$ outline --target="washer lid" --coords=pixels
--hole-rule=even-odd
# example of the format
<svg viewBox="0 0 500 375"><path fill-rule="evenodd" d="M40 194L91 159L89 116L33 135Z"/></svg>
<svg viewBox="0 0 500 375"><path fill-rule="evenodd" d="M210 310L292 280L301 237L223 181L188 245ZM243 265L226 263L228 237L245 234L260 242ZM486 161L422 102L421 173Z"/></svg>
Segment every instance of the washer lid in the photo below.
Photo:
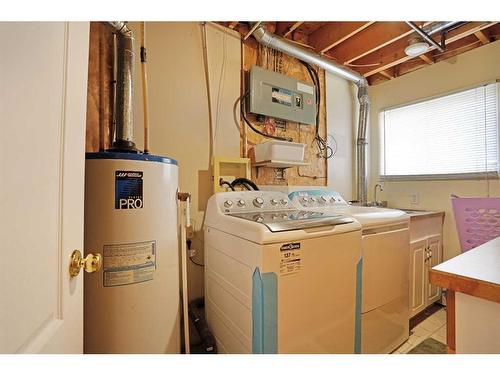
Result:
<svg viewBox="0 0 500 375"><path fill-rule="evenodd" d="M354 220L346 216L324 212L319 212L299 210L281 210L283 211L234 213L232 214L227 214L234 217L259 223L264 225L272 232L278 232L318 227L323 226L348 224L354 222Z"/></svg>

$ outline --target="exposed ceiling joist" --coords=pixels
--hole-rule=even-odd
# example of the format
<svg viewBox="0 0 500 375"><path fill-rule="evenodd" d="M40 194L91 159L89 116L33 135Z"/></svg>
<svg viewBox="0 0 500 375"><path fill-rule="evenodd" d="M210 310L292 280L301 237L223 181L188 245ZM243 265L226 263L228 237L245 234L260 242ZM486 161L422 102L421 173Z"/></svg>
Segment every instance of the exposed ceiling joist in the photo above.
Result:
<svg viewBox="0 0 500 375"><path fill-rule="evenodd" d="M473 34L477 37L477 39L484 45L490 43L490 40L488 36L487 36L485 31L478 31Z"/></svg>
<svg viewBox="0 0 500 375"><path fill-rule="evenodd" d="M408 36L414 32L408 25L403 22L377 22L350 38L344 43L340 44L328 52L328 55L343 64L352 62L388 45L400 39ZM431 22L424 23L418 22L419 25L425 25Z"/></svg>
<svg viewBox="0 0 500 375"><path fill-rule="evenodd" d="M333 22L326 24L309 35L309 44L313 45L318 52L323 53L346 40L374 23L373 21L371 22Z"/></svg>
<svg viewBox="0 0 500 375"><path fill-rule="evenodd" d="M433 53L427 53L425 54L419 55L418 57L426 63L430 65L434 63L434 58L432 54Z"/></svg>
<svg viewBox="0 0 500 375"><path fill-rule="evenodd" d="M296 22L291 26L289 28L283 35L283 37L287 37L289 35L298 28L305 22L301 21L300 22Z"/></svg>
<svg viewBox="0 0 500 375"><path fill-rule="evenodd" d="M387 71L383 70L379 72L380 74L389 79L391 79L395 78L394 76Z"/></svg>
<svg viewBox="0 0 500 375"><path fill-rule="evenodd" d="M366 77L368 77L388 68L405 62L413 58L412 56L408 56L403 52L407 44L407 39L401 39L396 42L389 45L379 50L356 61L355 63L359 65L378 63L378 66L374 68L368 67L363 67L356 69ZM449 32L446 39L446 45L452 43L498 23L499 22L471 22ZM436 47L431 46L428 52L433 51Z"/></svg>
<svg viewBox="0 0 500 375"><path fill-rule="evenodd" d="M230 22L228 26L230 29L234 29L238 24L240 22L234 21L232 22Z"/></svg>

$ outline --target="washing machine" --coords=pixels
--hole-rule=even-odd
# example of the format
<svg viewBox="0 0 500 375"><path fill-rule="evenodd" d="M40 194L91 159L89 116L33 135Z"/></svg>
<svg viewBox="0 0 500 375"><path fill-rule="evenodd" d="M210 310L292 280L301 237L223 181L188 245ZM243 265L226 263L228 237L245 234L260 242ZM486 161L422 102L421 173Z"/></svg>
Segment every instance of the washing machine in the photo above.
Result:
<svg viewBox="0 0 500 375"><path fill-rule="evenodd" d="M330 214L340 214L349 216L359 221L362 226L362 286L361 353L390 353L408 339L409 332L409 216L404 212L399 210L376 207L368 207L349 205L338 192L326 190L304 190L290 193L289 198L295 204L306 210L312 210Z"/></svg>
<svg viewBox="0 0 500 375"><path fill-rule="evenodd" d="M207 322L216 339L218 350L222 353L352 353L360 351L360 290L356 290L357 280L361 278L360 258L361 254L361 225L355 220L344 215L299 209L293 205L286 194L279 192L254 191L216 193L208 200L204 229L205 255L205 301Z"/></svg>

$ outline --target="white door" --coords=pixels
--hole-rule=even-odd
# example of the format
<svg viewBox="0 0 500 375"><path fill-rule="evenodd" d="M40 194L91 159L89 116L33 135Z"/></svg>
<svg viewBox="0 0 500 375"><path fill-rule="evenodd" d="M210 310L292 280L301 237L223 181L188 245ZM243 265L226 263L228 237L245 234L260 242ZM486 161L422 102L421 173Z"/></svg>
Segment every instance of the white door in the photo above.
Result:
<svg viewBox="0 0 500 375"><path fill-rule="evenodd" d="M0 22L0 198L0 353L81 353L83 345L83 274L71 279L68 272L70 256L74 248L83 250L84 148L86 109L89 23L56 23L42 22L22 23Z"/></svg>

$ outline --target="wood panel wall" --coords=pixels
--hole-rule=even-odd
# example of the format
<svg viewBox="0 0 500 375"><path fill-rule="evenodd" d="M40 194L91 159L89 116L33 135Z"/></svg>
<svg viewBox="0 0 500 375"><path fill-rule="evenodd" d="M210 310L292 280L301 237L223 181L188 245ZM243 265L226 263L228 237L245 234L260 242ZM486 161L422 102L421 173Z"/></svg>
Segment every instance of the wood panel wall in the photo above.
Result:
<svg viewBox="0 0 500 375"><path fill-rule="evenodd" d="M306 166L288 168L284 170L284 175L280 176L277 169L264 167L252 167L252 180L259 184L265 185L326 186L327 182L327 160L319 156L319 151L315 139L315 125L305 125L292 122L286 122L285 129L277 128L275 132L267 133L294 139L292 141L306 144L304 160L310 164ZM307 70L298 60L276 51L264 47L257 43L252 37L243 42L243 64L244 76L242 85L245 85L246 76L253 65L255 65L284 74L302 81L312 83L311 79ZM243 123L241 118L241 127L246 131L246 145L244 136L241 145L241 154L244 155L247 148L247 157L253 158L253 146L270 139L256 133ZM320 125L319 134L326 139L325 73L323 69L319 73L321 94L320 117ZM262 131L265 126L258 123L255 115L249 114L246 117Z"/></svg>

